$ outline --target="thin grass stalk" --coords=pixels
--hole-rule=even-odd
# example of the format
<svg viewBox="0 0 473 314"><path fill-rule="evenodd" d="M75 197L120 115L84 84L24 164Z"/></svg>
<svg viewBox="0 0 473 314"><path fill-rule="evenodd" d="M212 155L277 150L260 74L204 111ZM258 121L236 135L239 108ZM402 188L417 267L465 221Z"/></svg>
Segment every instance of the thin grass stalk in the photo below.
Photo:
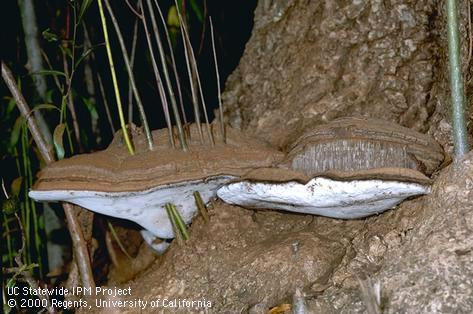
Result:
<svg viewBox="0 0 473 314"><path fill-rule="evenodd" d="M204 11L203 18L203 24L201 32L200 42L199 47L197 51L197 55L200 56L202 52L204 44L205 35L206 31L206 21L208 13L207 2L206 0L203 0Z"/></svg>
<svg viewBox="0 0 473 314"><path fill-rule="evenodd" d="M60 119L59 124L60 124L64 123L66 127L65 133L66 133L69 145L70 151L72 153L74 152L73 143L71 133L71 131L68 124L67 123L67 99L66 101L67 95L63 95L61 100L61 104Z"/></svg>
<svg viewBox="0 0 473 314"><path fill-rule="evenodd" d="M26 204L25 202L21 202L20 207L20 215L22 218L22 219L21 223L24 224L25 222L24 217L26 217L27 210L26 208ZM24 264L25 263L28 264L28 261L24 255L22 256ZM25 239L25 245L28 245L26 238Z"/></svg>
<svg viewBox="0 0 473 314"><path fill-rule="evenodd" d="M109 14L116 33L118 38L119 43L125 64L128 73L129 79L137 104L143 126L147 140L149 149L153 151L153 140L151 132L148 124L146 115L135 81L132 68L124 42L123 37L121 32L117 21L108 0L104 0L107 10Z"/></svg>
<svg viewBox="0 0 473 314"><path fill-rule="evenodd" d="M135 20L133 31L132 48L131 47L130 64L132 70L134 66L134 62L135 58L138 34L138 20ZM131 84L129 81L128 90L128 120L130 124L133 123L133 94Z"/></svg>
<svg viewBox="0 0 473 314"><path fill-rule="evenodd" d="M131 260L133 259L127 251L122 242L123 241L120 241L119 237L110 221L107 221L108 226L111 233L114 239L118 245L121 251Z"/></svg>
<svg viewBox="0 0 473 314"><path fill-rule="evenodd" d="M13 96L19 108L21 113L26 119L31 133L34 133L33 136L35 140L36 144L41 152L48 152L42 156L46 163L50 163L54 161L53 155L51 149L44 139L42 134L39 128L36 123L35 119L31 116L29 107L26 107L26 102L23 97L10 70L2 60L1 64L2 68L2 77Z"/></svg>
<svg viewBox="0 0 473 314"><path fill-rule="evenodd" d="M105 41L107 54L108 56L110 70L112 77L112 81L114 86L115 94L119 116L120 121L122 130L126 145L130 154L133 155L134 153L134 149L131 142L126 126L123 112L119 90L114 65L108 34L107 26L102 3L102 0L98 0L100 14Z"/></svg>
<svg viewBox="0 0 473 314"><path fill-rule="evenodd" d="M36 205L30 198L26 199L30 202L33 219L33 228L34 236L33 234L34 246L36 255L36 259L38 263L39 267L39 273L42 279L43 273L44 268L43 263L43 257L41 253L42 251L42 244L40 230L40 221L41 217L38 214ZM31 161L28 159L28 191L33 185L33 177L31 165Z"/></svg>
<svg viewBox="0 0 473 314"><path fill-rule="evenodd" d="M164 90L162 80L156 63L156 59L154 55L154 51L152 45L151 39L146 21L142 0L140 0L138 5L141 10L141 15L140 17L142 21L147 41L149 53L150 53L153 70L157 84L158 92L160 96L163 109L168 130L168 138L170 142L172 148L175 148L174 136L171 122L167 100Z"/></svg>
<svg viewBox="0 0 473 314"><path fill-rule="evenodd" d="M154 0L156 6L158 10L159 15L164 28L168 47L169 47L172 66L176 82L177 89L179 98L179 102L182 115L183 116L184 124L187 124L188 122L184 106L183 98L181 89L179 76L178 73L171 41L168 29L161 9L159 5L157 0Z"/></svg>
<svg viewBox="0 0 473 314"><path fill-rule="evenodd" d="M104 106L107 118L112 134L116 133L115 132L115 127L113 126L113 122L110 111L109 106L106 95L102 80L102 79L99 72L97 72L97 81L98 83L101 96ZM93 62L96 62L95 54L93 50L92 50L90 54L91 58ZM84 25L84 37L89 38L88 32L86 27Z"/></svg>
<svg viewBox="0 0 473 314"><path fill-rule="evenodd" d="M12 239L10 235L11 230L10 229L9 224L11 220L9 220L5 211L2 211L3 218L2 223L2 230L5 230L3 234L1 235L6 238L5 239L7 245L7 249L8 255L7 255L9 267L13 266L13 250ZM6 200L9 201L10 198L6 190L3 178L2 177L1 182L2 190Z"/></svg>
<svg viewBox="0 0 473 314"><path fill-rule="evenodd" d="M113 135L115 133L115 129L110 111L109 106L103 84L102 79L99 73L97 71L97 80L99 85L99 89L101 94L103 103L104 103L104 107L106 112L107 120L109 124L111 130Z"/></svg>
<svg viewBox="0 0 473 314"><path fill-rule="evenodd" d="M39 267L39 273L42 278L43 274L43 261L41 253L41 239L39 229L39 223L40 219L37 212L37 207L36 209L35 203L32 202L31 205L32 209L33 221L34 242L35 246L34 246L37 259ZM30 184L31 188L32 184Z"/></svg>
<svg viewBox="0 0 473 314"><path fill-rule="evenodd" d="M452 111L453 133L455 153L456 158L459 159L469 151L467 140L467 133L464 112L464 101L465 97L463 87L463 82L460 63L460 47L458 29L458 14L455 0L447 0L447 29L449 53L450 80L452 104Z"/></svg>
<svg viewBox="0 0 473 314"><path fill-rule="evenodd" d="M23 255L25 264L31 264L31 254L30 247L31 249L30 233L30 229L31 213L30 204L28 201L28 188L27 184L28 166L28 152L27 154L28 140L27 141L28 133L25 124L22 129L21 139L22 153L23 169L23 173L22 177L24 178L24 196L25 200L24 205L24 210L22 214L23 221L22 222L28 232L25 232L25 245L28 249L25 255Z"/></svg>
<svg viewBox="0 0 473 314"><path fill-rule="evenodd" d="M5 212L2 212L3 218L3 225L2 229L5 230L4 235L7 246L8 258L9 266L11 267L13 264L13 260L12 258L13 254L12 239L10 235L11 229L10 231L9 223L7 220L7 216Z"/></svg>
<svg viewBox="0 0 473 314"><path fill-rule="evenodd" d="M84 80L86 87L87 92L90 98L90 102L96 106L97 102L96 95L96 89L94 80L92 72L92 58L90 55L85 58L83 73L84 73ZM102 141L100 129L98 122L98 117L94 117L91 113L91 128L93 133L95 137L95 142L99 145ZM88 51L92 52L92 45L84 22L82 22L82 26L84 37L84 51Z"/></svg>
<svg viewBox="0 0 473 314"><path fill-rule="evenodd" d="M213 53L215 67L217 83L218 102L219 104L219 117L220 123L221 133L223 140L224 143L226 143L226 136L223 117L223 109L221 95L220 79L218 65L216 50L215 43L214 30L213 25L212 18L210 15L210 22L211 38Z"/></svg>
<svg viewBox="0 0 473 314"><path fill-rule="evenodd" d="M71 71L68 70L68 65L65 52L63 50L63 58L64 72L66 77L67 85L67 90L64 98L69 109L71 113L71 116L73 123L74 132L77 144L79 147L79 151L82 152L83 150L82 144L80 138L80 131L74 104L72 92L72 84L73 78L75 74L75 47L77 32L77 15L76 8L74 3L72 3L72 9L74 17L73 34L72 40L71 59Z"/></svg>
<svg viewBox="0 0 473 314"><path fill-rule="evenodd" d="M43 205L41 214L39 215L38 224L40 226L42 226L41 233L39 236L38 240L39 240L41 251L42 251L46 250L45 255L46 256L44 256L47 263L47 269L49 269L49 259L47 253L47 242L43 242L45 241L43 240L47 234L47 230L46 227L44 210L45 205Z"/></svg>
<svg viewBox="0 0 473 314"><path fill-rule="evenodd" d="M169 121L169 123L171 123L170 116L167 104L166 95L165 97L165 92L163 84L158 84L158 91L161 96L161 98L162 102L166 104L166 114L167 118ZM173 127L171 125L171 128L168 128L168 137L172 148L175 148L175 144Z"/></svg>
<svg viewBox="0 0 473 314"><path fill-rule="evenodd" d="M67 95L66 103L71 115L72 120L75 139L79 147L79 151L83 153L83 149L80 137L80 130L79 123L78 121L74 103L73 96L70 90L68 90L66 97ZM63 51L63 66L65 75L69 78L69 74L68 65L65 53ZM72 82L68 82L69 85Z"/></svg>
<svg viewBox="0 0 473 314"><path fill-rule="evenodd" d="M184 241L175 217L172 211L173 211L172 207L170 203L169 203L165 205L165 208L169 219L171 223L174 234L176 239L179 246L182 246Z"/></svg>
<svg viewBox="0 0 473 314"><path fill-rule="evenodd" d="M166 63L164 51L159 33L158 27L154 13L154 11L150 0L146 0L150 15L151 22L152 24L156 42L158 47L161 63L162 68L165 80L171 103L171 106L176 123L178 134L182 150L186 151L188 149L182 124L173 89Z"/></svg>
<svg viewBox="0 0 473 314"><path fill-rule="evenodd" d="M187 231L187 228L182 218L175 205L171 203L170 206L172 215L173 215L176 222L179 228L180 233L181 233L184 240L188 240L189 239L189 235Z"/></svg>
<svg viewBox="0 0 473 314"><path fill-rule="evenodd" d="M180 28L181 32L182 42L183 40L185 58L188 75L189 82L191 91L192 99L193 106L195 119L201 143L203 144L204 142L203 134L201 126L200 111L198 101L197 91L194 82L194 75L190 64L189 49L193 49L188 47L188 43L185 39L184 30L187 27L181 15L177 1L175 1L175 4L178 15Z"/></svg>
<svg viewBox="0 0 473 314"><path fill-rule="evenodd" d="M204 139L201 124L200 113L199 102L197 94L197 91L194 83L195 77L195 76L191 68L189 60L189 56L187 47L187 43L184 43L184 50L187 70L188 72L188 77L191 91L193 108L194 112L194 116L196 123L199 135L200 141L202 143L204 143ZM182 30L182 25L181 28L181 33L183 33ZM183 37L183 42L185 42Z"/></svg>
<svg viewBox="0 0 473 314"><path fill-rule="evenodd" d="M193 73L195 73L195 76L197 80L197 85L199 92L204 113L204 117L206 122L206 127L207 133L209 140L214 147L215 143L212 132L211 133L210 125L206 108L205 100L203 94L202 87L199 74L196 60L195 56L190 40L187 30L184 26L183 28L184 36L186 42L189 49L190 61L193 69Z"/></svg>
<svg viewBox="0 0 473 314"><path fill-rule="evenodd" d="M25 238L25 242L27 249L23 256L25 264L32 264L34 257L39 262L40 274L42 275L43 266L41 263L42 260L40 246L37 235L38 235L38 217L37 217L35 204L28 198L28 192L33 183L33 179L31 167L31 162L29 158L29 146L28 130L25 123L22 128L21 139L23 170L23 174L22 174L24 185L24 202L22 202L22 211L21 216L26 229Z"/></svg>
<svg viewBox="0 0 473 314"><path fill-rule="evenodd" d="M18 266L11 269L5 269L6 273L15 273L14 277L20 274L23 278L21 279L26 282L32 289L38 291L40 287L37 282L32 276L30 272L26 266L35 267L38 265L34 264L29 264L25 265L22 261L23 254L25 247L25 232L22 225L21 221L17 213L14 213L18 223L20 229L22 241L22 246L18 251L15 257L15 261ZM41 300L42 305L44 301L46 304L50 304L49 299L49 295L41 293L36 296ZM52 314L57 312L52 305L48 305L45 307L48 312Z"/></svg>
<svg viewBox="0 0 473 314"><path fill-rule="evenodd" d="M49 58L46 53L42 50L41 51L42 57L43 57L48 66L48 70L52 71L53 70L54 70L50 62ZM61 92L61 95L63 92L63 88L62 88L58 78L56 75L52 75L52 77L54 81L56 86ZM51 142L52 144L52 141Z"/></svg>
<svg viewBox="0 0 473 314"><path fill-rule="evenodd" d="M199 211L205 222L206 223L208 223L210 219L209 220L209 216L205 203L204 203L200 194L198 191L194 191L193 194L195 201L196 204Z"/></svg>
<svg viewBox="0 0 473 314"><path fill-rule="evenodd" d="M73 245L73 250L76 258L75 260L78 267L80 278L83 285L94 289L95 285L90 265L90 261L88 251L80 225L77 220L77 218L71 205L67 203L62 203ZM54 161L54 156L50 147L45 141L43 136L34 119L30 114L30 109L18 87L11 71L6 64L2 60L1 65L2 77L16 102L18 108L22 115L26 120L30 131L43 159L48 164Z"/></svg>

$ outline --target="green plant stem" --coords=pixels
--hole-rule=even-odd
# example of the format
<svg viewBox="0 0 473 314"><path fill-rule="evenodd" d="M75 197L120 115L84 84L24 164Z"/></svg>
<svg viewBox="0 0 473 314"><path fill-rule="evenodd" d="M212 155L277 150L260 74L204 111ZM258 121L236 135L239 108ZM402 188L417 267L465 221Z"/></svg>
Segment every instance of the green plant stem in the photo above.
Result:
<svg viewBox="0 0 473 314"><path fill-rule="evenodd" d="M24 220L22 222L26 231L24 235L25 239L25 247L28 249L23 256L26 264L31 264L31 251L29 250L31 242L30 235L30 231L31 211L30 204L28 200L28 155L27 151L28 143L28 135L26 125L24 125L21 136L22 140L21 145L22 143L23 167L23 176L25 199L26 201L24 202L25 206L24 211L22 217Z"/></svg>
<svg viewBox="0 0 473 314"><path fill-rule="evenodd" d="M51 149L44 139L40 130L34 118L30 114L30 110L25 101L17 85L14 77L7 65L3 61L1 62L2 70L2 77L11 92L22 115L26 118L28 126L35 140L36 144L41 152L44 159L46 163L50 163L54 161L53 155Z"/></svg>
<svg viewBox="0 0 473 314"><path fill-rule="evenodd" d="M81 282L84 286L94 289L95 285L90 264L90 260L86 242L84 239L83 233L74 211L72 205L68 203L62 203L73 245L73 249L77 266L79 271ZM22 115L27 121L28 127L43 159L48 164L54 162L54 156L50 147L45 141L38 127L34 118L30 114L30 109L18 87L11 71L6 64L2 61L1 66L2 77L7 86L14 98L17 106Z"/></svg>
<svg viewBox="0 0 473 314"><path fill-rule="evenodd" d="M178 73L176 64L170 36L168 28L161 9L159 5L157 0L155 0L155 6L157 7L160 18L162 23L164 27L166 38L168 46L170 49L170 53L171 61L175 78L179 99L180 107L184 122L187 126L188 121L184 108L182 93L180 83L179 75Z"/></svg>
<svg viewBox="0 0 473 314"><path fill-rule="evenodd" d="M155 39L157 43L161 62L163 72L171 102L171 106L176 124L179 138L182 150L187 151L188 149L186 142L183 128L177 105L176 100L166 64L164 51L158 29L152 5L150 0L146 0L148 8L150 13L150 17L155 35Z"/></svg>
<svg viewBox="0 0 473 314"><path fill-rule="evenodd" d="M110 112L109 106L103 85L101 76L100 76L99 72L96 73L97 81L98 83L101 96L105 110L107 118L112 134L115 134L115 128L114 128ZM84 36L86 41L90 42L88 32L86 27L84 25ZM92 61L96 63L96 60L94 51L92 50L90 54Z"/></svg>
<svg viewBox="0 0 473 314"><path fill-rule="evenodd" d="M189 239L189 235L187 231L187 228L175 205L174 204L170 204L171 210L172 213L178 226L184 240L188 240Z"/></svg>
<svg viewBox="0 0 473 314"><path fill-rule="evenodd" d="M72 138L71 131L66 121L67 121L67 112L66 108L67 104L66 96L64 95L62 98L61 108L60 113L60 119L59 124L63 124L63 122L66 126L66 130L65 130L67 137L71 154L75 153L74 152L74 150Z"/></svg>
<svg viewBox="0 0 473 314"><path fill-rule="evenodd" d="M5 240L7 244L8 258L10 268L13 264L13 262L12 255L13 257L12 239L10 235L11 229L10 231L9 223L7 220L7 216L5 212L3 212L3 228L5 231Z"/></svg>
<svg viewBox="0 0 473 314"><path fill-rule="evenodd" d="M131 260L133 259L127 251L120 240L113 226L110 222L111 221L107 221L107 222L109 229L111 232L114 239L118 245L121 251Z"/></svg>
<svg viewBox="0 0 473 314"><path fill-rule="evenodd" d="M224 143L226 143L226 137L224 124L223 109L221 95L220 79L218 67L218 63L217 59L215 43L214 30L213 26L212 17L210 17L210 22L211 38L213 54L216 73L217 87L218 98L219 106L219 117L220 123L221 133L223 140Z"/></svg>
<svg viewBox="0 0 473 314"><path fill-rule="evenodd" d="M151 132L148 124L146 115L143 104L136 85L132 68L130 60L127 53L122 34L120 30L119 26L108 0L103 0L105 1L105 5L112 21L119 43L122 53L124 61L129 78L133 93L135 97L143 126L147 140L149 149L153 151L153 140Z"/></svg>
<svg viewBox="0 0 473 314"><path fill-rule="evenodd" d="M195 201L196 204L200 213L202 216L206 224L207 223L208 223L210 219L209 218L208 212L204 202L203 201L199 192L197 191L196 190L193 194Z"/></svg>
<svg viewBox="0 0 473 314"><path fill-rule="evenodd" d="M167 203L165 206L166 209L170 220L173 225L173 229L178 229L174 231L175 233L176 238L181 238L185 240L189 240L189 234L188 234L186 226L175 205L171 203Z"/></svg>
<svg viewBox="0 0 473 314"><path fill-rule="evenodd" d="M203 109L205 121L206 121L206 128L208 137L211 144L214 147L215 143L212 132L211 133L210 125L207 112L205 100L203 95L202 86L195 56L190 40L187 30L184 26L183 28L184 36L187 43L187 47L189 47L189 49L190 61L193 68L193 72L195 75L196 80Z"/></svg>
<svg viewBox="0 0 473 314"><path fill-rule="evenodd" d="M202 130L201 126L200 113L197 92L194 81L195 77L193 70L190 63L190 54L189 50L193 48L188 46L188 42L185 39L185 34L184 34L186 27L185 21L183 19L180 12L179 7L177 0L175 2L176 10L178 14L180 30L181 30L181 35L184 47L184 52L190 87L191 91L195 122L199 135L200 141L203 145L204 139Z"/></svg>
<svg viewBox="0 0 473 314"><path fill-rule="evenodd" d="M113 58L110 45L105 17L102 2L102 0L98 0L99 9L102 25L106 47L107 54L109 62L109 65L113 83L119 116L122 131L127 148L131 155L135 154L134 153L134 149L127 130L123 113L120 95L119 89L114 66Z"/></svg>
<svg viewBox="0 0 473 314"><path fill-rule="evenodd" d="M130 56L130 65L133 70L133 68L135 59L137 43L138 35L138 20L135 20L134 26L133 29L133 35L132 46ZM134 95L132 91L131 83L129 81L128 90L128 120L130 124L133 123L133 97Z"/></svg>
<svg viewBox="0 0 473 314"><path fill-rule="evenodd" d="M80 136L80 128L75 107L74 99L71 90L72 79L74 74L74 68L72 68L71 72L73 73L69 74L68 64L65 52L63 52L63 62L64 72L67 78L68 84L69 86L66 95L63 97L70 112L73 128L75 139L79 148L79 152L83 152L83 149ZM73 45L73 51L75 50ZM74 62L74 59L71 60Z"/></svg>
<svg viewBox="0 0 473 314"><path fill-rule="evenodd" d="M99 88L102 98L106 113L108 124L109 122L110 129L113 135L114 133L115 135L115 128L113 124L113 122L110 111L109 106L106 95L102 80L102 79L99 73L97 71L97 79L99 86Z"/></svg>
<svg viewBox="0 0 473 314"><path fill-rule="evenodd" d="M467 153L469 149L467 141L467 135L464 113L464 101L465 97L463 88L463 84L460 63L460 54L458 28L458 17L456 4L456 0L447 0L447 20L449 56L450 78L452 105L452 110L453 134L456 158L460 158Z"/></svg>
<svg viewBox="0 0 473 314"><path fill-rule="evenodd" d="M26 198L26 201L30 203L30 209L32 213L33 219L33 234L34 246L36 250L36 259L38 262L39 269L39 273L42 278L43 274L43 268L44 270L41 252L41 239L39 231L40 218L38 216L36 204L30 198ZM27 171L28 169L27 181L25 185L27 192L33 185L33 175L32 171L31 160L27 157ZM27 132L25 127L25 134ZM30 145L27 146L30 147ZM27 139L28 141L28 136Z"/></svg>
<svg viewBox="0 0 473 314"><path fill-rule="evenodd" d="M2 234L2 236L6 238L5 239L7 246L8 255L7 256L8 260L8 264L11 268L13 265L13 259L12 238L10 235L11 231L9 225L9 224L11 220L8 219L7 213L5 210L5 203L3 203L2 208L2 214L3 218L2 223L2 230L4 230ZM10 198L5 188L4 181L2 177L1 182L2 191L5 197L7 202L11 199ZM18 163L18 158L16 158L16 159Z"/></svg>
<svg viewBox="0 0 473 314"><path fill-rule="evenodd" d="M142 13L139 17L142 21L143 26L150 55L151 62L157 85L159 95L160 95L163 110L168 130L168 137L171 147L175 148L174 136L169 111L168 105L163 85L161 77L156 63L156 59L154 53L154 49L153 49L150 35L146 21L144 7L142 1L143 0L139 0L138 5Z"/></svg>
<svg viewBox="0 0 473 314"><path fill-rule="evenodd" d="M22 256L25 249L25 232L22 225L21 220L15 212L15 216L18 222L22 237L22 246L18 251L15 257L15 261L18 267L13 270L15 274L10 280L16 280L16 276L22 275L23 277L22 279L28 283L32 289L38 290L39 286L36 280L34 280L30 272L33 268L37 267L37 264L27 264L25 265L22 261ZM40 293L37 297L48 304L50 304L48 295ZM45 307L48 313L57 313L52 305L48 305Z"/></svg>
<svg viewBox="0 0 473 314"><path fill-rule="evenodd" d="M183 240L182 235L180 231L177 223L174 216L172 211L173 211L170 203L169 203L165 205L165 208L169 219L171 223L172 227L175 237L176 240L179 246L183 244Z"/></svg>

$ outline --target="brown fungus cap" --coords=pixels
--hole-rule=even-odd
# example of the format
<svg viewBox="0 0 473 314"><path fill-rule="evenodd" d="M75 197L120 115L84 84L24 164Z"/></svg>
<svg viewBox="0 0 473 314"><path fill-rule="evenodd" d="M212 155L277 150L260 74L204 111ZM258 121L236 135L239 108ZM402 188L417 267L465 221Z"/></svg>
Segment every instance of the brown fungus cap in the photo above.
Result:
<svg viewBox="0 0 473 314"><path fill-rule="evenodd" d="M415 183L426 185L430 185L433 181L420 172L416 170L404 168L377 168L365 170L351 171L345 171L335 170L314 174L313 176L309 176L302 172L288 169L276 168L260 168L249 171L241 177L241 180L249 181L273 183L297 182L305 185L310 180L315 177L323 177L339 181L362 180L376 180L395 181Z"/></svg>
<svg viewBox="0 0 473 314"><path fill-rule="evenodd" d="M347 117L338 119L311 129L298 138L289 149L289 153L284 163L286 167L304 172L310 176L332 170L351 171L365 170L376 168L408 168L417 170L429 175L435 171L444 159L443 149L432 137L394 123L378 119L355 117Z"/></svg>
<svg viewBox="0 0 473 314"><path fill-rule="evenodd" d="M185 152L180 149L176 133L175 136L176 149L170 148L167 129L156 130L152 132L155 146L153 151L148 150L145 135L136 130L131 131L135 148L135 155L130 155L119 131L107 149L95 153L78 155L54 163L48 166L39 173L38 178L33 190L45 191L50 190L77 190L111 192L121 192L146 190L158 186L194 180L204 180L210 177L221 175L230 175L239 176L252 169L260 167L270 167L279 162L283 157L282 153L258 141L246 137L228 127L226 129L226 143L224 143L218 127L212 124L212 130L215 140L215 146L211 145L203 124L204 143L202 144L195 124L191 124L187 129L189 151Z"/></svg>

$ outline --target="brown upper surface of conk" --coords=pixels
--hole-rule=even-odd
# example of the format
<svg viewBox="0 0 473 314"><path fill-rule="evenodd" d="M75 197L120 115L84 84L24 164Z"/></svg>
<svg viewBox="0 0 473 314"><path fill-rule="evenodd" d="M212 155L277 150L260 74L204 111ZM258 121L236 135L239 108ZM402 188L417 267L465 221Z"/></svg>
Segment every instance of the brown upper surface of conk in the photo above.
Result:
<svg viewBox="0 0 473 314"><path fill-rule="evenodd" d="M215 146L211 145L203 125L204 135L204 141L202 145L195 123L188 128L188 142L189 150L185 152L179 149L178 137L175 135L176 148L170 148L167 129L156 130L152 132L155 148L152 152L148 150L145 136L139 132L134 131L132 135L135 148L135 155L130 155L124 143L120 132L114 139L107 149L95 153L78 155L54 163L48 166L40 172L33 190L78 190L112 192L139 191L149 189L157 186L193 180L199 180L220 175L232 175L239 176L254 168L263 167L270 167L280 161L283 157L282 153L258 141L247 137L228 127L226 129L226 143L224 143L218 127L212 124L212 130L215 140Z"/></svg>
<svg viewBox="0 0 473 314"><path fill-rule="evenodd" d="M246 181L250 181L274 183L297 182L305 185L310 180L315 177L324 177L339 181L362 180L374 180L395 181L415 183L426 185L430 185L433 181L420 172L416 170L405 168L376 168L364 170L348 171L333 170L320 173L314 173L311 177L302 172L288 169L276 168L260 168L249 171L241 179Z"/></svg>
<svg viewBox="0 0 473 314"><path fill-rule="evenodd" d="M352 117L338 119L311 129L296 140L291 146L284 164L291 169L303 171L310 176L331 170L354 171L376 168L406 168L418 170L430 176L439 166L444 159L443 149L432 137L384 120Z"/></svg>

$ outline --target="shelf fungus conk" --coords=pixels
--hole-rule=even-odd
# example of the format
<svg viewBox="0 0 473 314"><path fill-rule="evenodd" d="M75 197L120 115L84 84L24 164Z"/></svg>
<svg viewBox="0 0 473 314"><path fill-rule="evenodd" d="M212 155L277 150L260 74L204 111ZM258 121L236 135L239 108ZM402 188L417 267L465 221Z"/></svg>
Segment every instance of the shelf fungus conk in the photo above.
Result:
<svg viewBox="0 0 473 314"><path fill-rule="evenodd" d="M360 171L356 172L327 172L311 178L294 171L282 169L270 168L266 169L260 169L250 172L241 180L229 183L218 190L218 196L226 202L248 208L261 208L274 209L346 219L355 219L379 213L393 207L408 197L429 193L429 186L430 180L415 170L396 168L386 168Z"/></svg>
<svg viewBox="0 0 473 314"><path fill-rule="evenodd" d="M298 138L291 146L286 158L285 167L303 172L309 175L333 170L354 171L381 168L407 168L417 170L429 176L437 169L444 159L443 149L432 137L388 121L376 119L345 117L330 122L311 129Z"/></svg>
<svg viewBox="0 0 473 314"><path fill-rule="evenodd" d="M129 155L121 136L116 136L108 148L103 151L75 156L52 164L41 171L38 180L28 196L38 201L64 201L73 203L98 213L134 221L145 229L142 233L144 239L160 252L165 249L166 244L152 245L155 238L169 239L174 237L172 226L165 209L165 204L172 203L176 206L185 223L190 223L197 211L193 193L198 191L206 204L216 195L216 190L222 185L253 169L261 167L271 167L282 159L281 153L264 145L259 142L245 137L227 127L226 134L225 144L216 127L212 127L216 145L211 145L208 139L202 144L195 124L188 129L188 152L170 148L166 129L153 131L155 150L148 151L144 134L132 134L135 147L135 155Z"/></svg>
<svg viewBox="0 0 473 314"><path fill-rule="evenodd" d="M250 172L240 179L231 181L217 191L218 195L225 202L249 208L262 208L275 209L347 219L354 219L380 213L395 206L408 197L430 193L430 180L425 174L430 175L444 159L442 148L428 136L386 121L360 118L343 118L315 128L301 136L290 149L284 162L277 168L258 169Z"/></svg>

